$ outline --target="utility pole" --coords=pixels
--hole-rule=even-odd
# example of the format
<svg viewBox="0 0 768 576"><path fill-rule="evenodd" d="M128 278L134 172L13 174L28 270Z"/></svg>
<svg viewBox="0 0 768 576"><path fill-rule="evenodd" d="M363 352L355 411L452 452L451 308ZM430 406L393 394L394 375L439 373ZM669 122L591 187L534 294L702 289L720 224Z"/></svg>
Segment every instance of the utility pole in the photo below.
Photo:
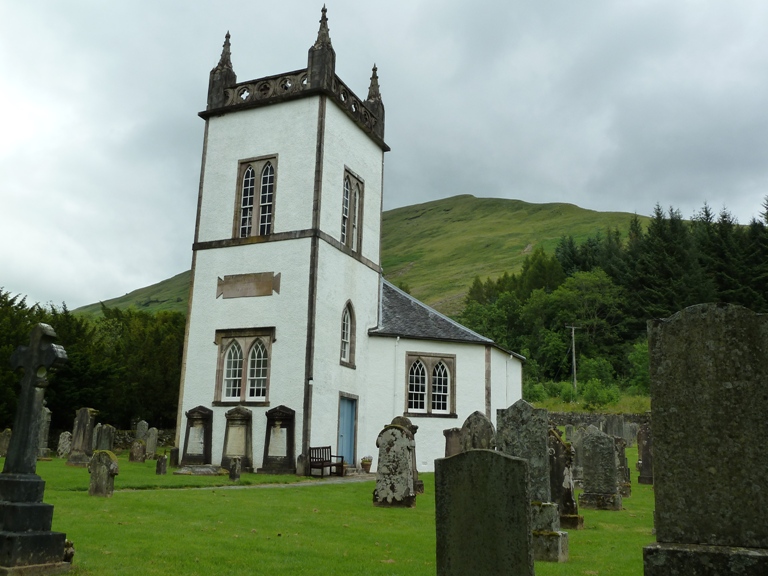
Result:
<svg viewBox="0 0 768 576"><path fill-rule="evenodd" d="M572 342L572 356L573 378L573 383L574 401L577 395L577 380L576 365L575 342L575 329L579 329L582 327L574 326L567 326L566 324L566 328L571 328Z"/></svg>

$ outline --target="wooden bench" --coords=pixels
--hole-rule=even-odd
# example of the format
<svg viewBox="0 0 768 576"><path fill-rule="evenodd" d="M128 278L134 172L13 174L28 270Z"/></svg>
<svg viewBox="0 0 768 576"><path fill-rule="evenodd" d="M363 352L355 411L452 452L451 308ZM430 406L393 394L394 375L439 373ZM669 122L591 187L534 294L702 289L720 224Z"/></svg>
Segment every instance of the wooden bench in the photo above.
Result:
<svg viewBox="0 0 768 576"><path fill-rule="evenodd" d="M313 469L321 469L321 477L324 477L325 468L329 468L332 474L335 468L337 476L343 476L344 472L344 460L343 456L335 455L331 454L331 446L324 446L322 447L310 447L310 476Z"/></svg>

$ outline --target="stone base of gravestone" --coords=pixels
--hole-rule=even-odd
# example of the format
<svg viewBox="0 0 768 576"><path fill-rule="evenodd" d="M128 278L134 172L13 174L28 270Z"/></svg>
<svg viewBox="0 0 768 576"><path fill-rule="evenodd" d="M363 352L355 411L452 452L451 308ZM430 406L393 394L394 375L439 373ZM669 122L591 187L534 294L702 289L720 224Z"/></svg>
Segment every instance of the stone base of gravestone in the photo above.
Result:
<svg viewBox="0 0 768 576"><path fill-rule="evenodd" d="M741 576L765 576L768 572L768 550L764 549L684 544L667 544L655 543L643 548L644 564L644 576L664 576L689 574L699 576L719 576L727 574L737 574Z"/></svg>
<svg viewBox="0 0 768 576"><path fill-rule="evenodd" d="M631 497L631 483L629 482L623 482L618 485L619 492L623 498Z"/></svg>
<svg viewBox="0 0 768 576"><path fill-rule="evenodd" d="M584 517L580 515L560 515L560 524L561 528L571 530L580 530L584 528Z"/></svg>
<svg viewBox="0 0 768 576"><path fill-rule="evenodd" d="M105 450L96 450L93 454L91 461L88 466L88 470L90 474L89 496L98 496L111 497L114 491L114 478L119 472L118 460L113 452Z"/></svg>
<svg viewBox="0 0 768 576"><path fill-rule="evenodd" d="M532 502L531 507L531 522L534 557L535 561L554 562L566 562L568 558L568 536L566 532L560 531L560 523L559 510L557 504L550 502Z"/></svg>
<svg viewBox="0 0 768 576"><path fill-rule="evenodd" d="M188 475L211 476L222 474L222 469L220 466L212 465L184 465L172 473L175 475Z"/></svg>
<svg viewBox="0 0 768 576"><path fill-rule="evenodd" d="M241 458L237 456L230 458L229 471L229 479L233 481L237 481L240 479L242 468Z"/></svg>
<svg viewBox="0 0 768 576"><path fill-rule="evenodd" d="M618 511L622 510L622 498L620 493L609 494L591 493L583 492L578 497L578 505L582 508L601 510L605 510Z"/></svg>

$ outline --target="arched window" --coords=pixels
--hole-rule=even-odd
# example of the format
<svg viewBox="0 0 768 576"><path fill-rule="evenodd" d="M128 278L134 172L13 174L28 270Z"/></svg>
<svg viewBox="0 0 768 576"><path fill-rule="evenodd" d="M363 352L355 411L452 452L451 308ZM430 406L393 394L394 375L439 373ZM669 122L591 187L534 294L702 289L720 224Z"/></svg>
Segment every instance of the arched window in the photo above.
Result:
<svg viewBox="0 0 768 576"><path fill-rule="evenodd" d="M352 237L350 246L353 251L358 251L359 246L358 245L358 223L360 208L360 202L361 196L360 185L356 183L355 187L353 207L354 211L352 215Z"/></svg>
<svg viewBox="0 0 768 576"><path fill-rule="evenodd" d="M227 350L225 362L224 389L224 396L229 399L234 398L239 399L241 394L241 387L243 368L243 355L242 350L237 341L233 341Z"/></svg>
<svg viewBox="0 0 768 576"><path fill-rule="evenodd" d="M424 365L421 360L417 360L410 365L409 374L408 401L408 411L421 412L426 411L426 370Z"/></svg>
<svg viewBox="0 0 768 576"><path fill-rule="evenodd" d="M248 398L252 400L264 400L266 397L268 373L268 355L266 347L261 339L257 339L250 351L248 365Z"/></svg>
<svg viewBox="0 0 768 576"><path fill-rule="evenodd" d="M271 162L267 162L261 173L260 201L259 236L265 236L271 234L274 194L274 169Z"/></svg>
<svg viewBox="0 0 768 576"><path fill-rule="evenodd" d="M350 208L350 196L351 190L350 179L346 177L343 184L343 199L342 212L341 235L341 243L346 245L348 240L348 231Z"/></svg>
<svg viewBox="0 0 768 576"><path fill-rule="evenodd" d="M341 326L341 335L340 358L341 364L354 368L355 354L355 315L351 302L348 302L342 313Z"/></svg>
<svg viewBox="0 0 768 576"><path fill-rule="evenodd" d="M254 202L255 178L255 173L252 166L248 166L243 176L241 190L241 203L239 233L239 237L248 237L251 233Z"/></svg>
<svg viewBox="0 0 768 576"><path fill-rule="evenodd" d="M439 361L434 367L432 371L432 384L431 407L433 413L448 413L449 409L449 389L450 378L448 369L443 361Z"/></svg>

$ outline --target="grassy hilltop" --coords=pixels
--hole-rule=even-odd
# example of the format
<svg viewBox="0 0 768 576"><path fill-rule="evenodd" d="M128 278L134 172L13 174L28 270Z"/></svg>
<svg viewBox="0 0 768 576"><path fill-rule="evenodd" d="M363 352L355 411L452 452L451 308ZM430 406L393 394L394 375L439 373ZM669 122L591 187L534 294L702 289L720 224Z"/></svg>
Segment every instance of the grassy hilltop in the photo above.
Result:
<svg viewBox="0 0 768 576"><path fill-rule="evenodd" d="M462 195L383 212L382 221L382 265L386 278L397 285L406 284L412 295L446 314L456 314L462 309L464 296L474 277L496 277L504 273L518 271L526 255L540 245L551 254L561 237L571 235L578 242L603 230L615 227L625 233L633 214L618 212L599 212L564 203L534 204L517 200L475 197L470 195ZM149 311L174 310L186 313L189 287L189 270L154 285L138 289L124 296L103 301L107 306L123 308L132 307ZM100 316L100 303L77 308L76 312L91 316Z"/></svg>

